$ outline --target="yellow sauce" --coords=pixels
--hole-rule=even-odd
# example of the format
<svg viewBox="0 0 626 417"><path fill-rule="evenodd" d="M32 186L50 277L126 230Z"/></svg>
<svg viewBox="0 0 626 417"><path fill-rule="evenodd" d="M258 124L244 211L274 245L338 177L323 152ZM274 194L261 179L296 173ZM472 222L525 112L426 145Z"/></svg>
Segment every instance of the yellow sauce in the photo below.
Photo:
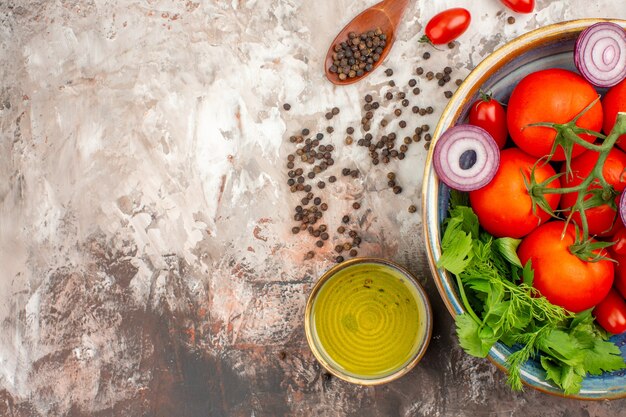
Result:
<svg viewBox="0 0 626 417"><path fill-rule="evenodd" d="M345 267L327 280L320 289L312 306L311 315L312 332L318 349L332 367L349 376L366 379L376 379L390 375L407 365L415 356L425 336L426 327L426 313L424 305L418 302L419 295L414 283L394 268L384 265L369 263L362 263Z"/></svg>

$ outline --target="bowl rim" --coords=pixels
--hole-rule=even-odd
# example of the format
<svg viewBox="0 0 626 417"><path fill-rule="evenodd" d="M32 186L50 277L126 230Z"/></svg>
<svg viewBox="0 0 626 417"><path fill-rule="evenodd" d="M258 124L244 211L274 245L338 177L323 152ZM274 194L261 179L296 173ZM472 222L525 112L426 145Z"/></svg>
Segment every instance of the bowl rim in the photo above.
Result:
<svg viewBox="0 0 626 417"><path fill-rule="evenodd" d="M367 386L379 385L398 379L413 369L426 353L432 334L433 320L431 303L425 290L417 278L404 267L388 259L373 257L356 257L335 265L328 269L319 279L309 293L305 309L305 332L308 345L316 359L328 372L345 381L356 384ZM386 266L396 270L413 284L418 294L417 302L423 304L426 315L424 336L417 350L411 360L402 367L389 375L379 378L360 378L345 374L341 372L331 365L317 347L312 333L311 322L312 309L316 297L323 285L340 271L358 264L374 264Z"/></svg>
<svg viewBox="0 0 626 417"><path fill-rule="evenodd" d="M439 230L439 214L437 205L439 198L439 181L432 164L434 146L443 132L458 119L467 102L474 97L486 80L493 75L510 60L536 47L570 36L574 36L591 25L602 22L614 22L626 28L626 20L606 18L588 18L561 22L541 27L520 36L508 42L493 52L480 62L468 75L450 99L441 115L433 134L430 148L425 162L422 187L422 201L423 231L429 266L442 301L453 318L464 311L458 295L451 291L449 296L442 276L449 277L449 273L437 267L437 260L441 254L440 246L441 238ZM615 393L608 392L601 396L595 395L566 394L556 386L539 385L537 378L522 373L522 383L542 392L561 397L585 400L617 399L626 398L626 391ZM498 368L506 373L508 369L503 365L506 359L501 351L496 351L494 346L486 357ZM436 220L431 228L430 219ZM437 243L436 249L431 243Z"/></svg>

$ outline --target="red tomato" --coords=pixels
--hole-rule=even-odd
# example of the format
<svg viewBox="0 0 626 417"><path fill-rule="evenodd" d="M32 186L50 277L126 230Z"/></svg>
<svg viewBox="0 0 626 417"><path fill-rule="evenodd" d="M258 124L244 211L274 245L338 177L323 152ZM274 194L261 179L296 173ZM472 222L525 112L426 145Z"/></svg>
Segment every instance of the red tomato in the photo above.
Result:
<svg viewBox="0 0 626 417"><path fill-rule="evenodd" d="M484 95L483 97L472 104L469 116L469 123L473 125L481 127L491 134L500 149L504 148L508 134L506 116L505 111L500 103L496 100L492 99L490 95Z"/></svg>
<svg viewBox="0 0 626 417"><path fill-rule="evenodd" d="M619 243L619 240L617 244L609 248L609 252L611 253L611 257L616 261L615 267L614 286L617 291L624 297L626 298L626 254L622 253L618 253L612 249Z"/></svg>
<svg viewBox="0 0 626 417"><path fill-rule="evenodd" d="M626 255L626 228L622 223L621 226L611 239L611 241L616 242L611 246L609 247L610 251L615 259L615 255Z"/></svg>
<svg viewBox="0 0 626 417"><path fill-rule="evenodd" d="M606 204L600 206L591 208L585 211L589 228L589 233L593 235L604 236L611 236L616 232L621 224L617 211ZM616 191L622 192L626 186L626 154L615 147L610 151L604 164L602 172L604 177L609 184L614 187ZM588 151L573 159L571 163L571 167L573 176L563 175L561 178L561 187L569 187L578 185L588 177L596 163L600 154L593 151ZM562 195L561 200L560 207L564 209L571 208L575 202L578 193L569 193ZM580 215L576 212L572 218L580 226ZM615 202L619 206L619 197L616 197ZM593 185L589 188L599 188L599 185ZM565 168L561 170L564 172Z"/></svg>
<svg viewBox="0 0 626 417"><path fill-rule="evenodd" d="M626 329L626 302L618 293L613 290L611 290L606 297L597 305L593 311L596 320L604 329L610 333L617 334L623 333Z"/></svg>
<svg viewBox="0 0 626 417"><path fill-rule="evenodd" d="M519 238L529 233L541 223L549 219L550 215L538 207L536 216L532 211L532 202L524 182L524 176L529 180L531 170L537 160L516 148L502 150L500 158L500 165L496 174L492 181L484 187L469 193L471 206L477 215L480 223L485 230L494 236L501 237L505 236ZM539 182L543 181L556 174L554 170L549 164L540 164L535 169L535 178ZM550 206L554 209L558 206L560 194L547 194L546 198ZM558 188L560 184L557 178L549 184L551 188Z"/></svg>
<svg viewBox="0 0 626 417"><path fill-rule="evenodd" d="M425 30L425 38L422 38L421 42L428 42L434 44L445 44L454 40L464 33L469 26L471 20L471 16L469 11L463 8L452 8L439 13L431 18L427 24Z"/></svg>
<svg viewBox="0 0 626 417"><path fill-rule="evenodd" d="M550 128L537 126L529 127L529 124L541 122L565 123L570 121L597 97L597 93L591 84L575 73L561 69L548 69L529 74L518 83L512 93L508 104L507 115L508 129L512 139L522 150L536 157L541 157L549 154L554 142L556 131ZM577 121L577 126L599 131L602 125L603 113L601 104L599 102ZM555 161L564 160L564 151L558 147L553 158ZM576 144L573 149L573 157L581 154L586 149ZM588 142L594 142L594 137L587 135L580 136Z"/></svg>
<svg viewBox="0 0 626 417"><path fill-rule="evenodd" d="M500 0L503 4L512 10L518 13L531 13L534 9L535 4L535 0Z"/></svg>
<svg viewBox="0 0 626 417"><path fill-rule="evenodd" d="M604 113L603 132L608 135L614 126L618 111L626 112L626 79L610 89L606 94L602 102ZM626 151L626 135L622 135L618 140L618 146Z"/></svg>
<svg viewBox="0 0 626 417"><path fill-rule="evenodd" d="M575 241L575 228L571 223L567 226L562 240L561 238L566 224L562 221L552 221L538 227L522 240L517 252L523 266L529 259L534 272L533 286L552 303L573 312L580 312L596 305L605 298L612 286L614 270L613 262L606 260L602 260L595 262L585 262L571 253L569 248Z"/></svg>

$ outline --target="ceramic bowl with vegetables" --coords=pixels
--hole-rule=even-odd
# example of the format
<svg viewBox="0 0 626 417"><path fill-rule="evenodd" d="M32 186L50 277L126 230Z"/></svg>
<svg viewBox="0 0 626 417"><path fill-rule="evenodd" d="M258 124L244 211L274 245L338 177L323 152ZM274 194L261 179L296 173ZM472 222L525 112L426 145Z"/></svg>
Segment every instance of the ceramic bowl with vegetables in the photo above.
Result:
<svg viewBox="0 0 626 417"><path fill-rule="evenodd" d="M514 389L522 389L524 384L551 394L587 399L626 398L626 226L626 49L626 20L585 19L548 26L521 36L494 52L475 68L453 96L437 125L426 165L423 186L424 228L429 260L439 292L455 320L458 342L469 355L488 358L508 373L507 383Z"/></svg>

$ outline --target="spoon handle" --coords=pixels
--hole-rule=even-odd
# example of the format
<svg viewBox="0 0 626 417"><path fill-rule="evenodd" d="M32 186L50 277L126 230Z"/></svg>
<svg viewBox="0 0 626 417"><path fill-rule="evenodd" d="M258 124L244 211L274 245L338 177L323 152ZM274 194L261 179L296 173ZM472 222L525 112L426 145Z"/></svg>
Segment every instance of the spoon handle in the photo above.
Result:
<svg viewBox="0 0 626 417"><path fill-rule="evenodd" d="M385 11L385 12L395 27L399 22L410 0L383 0L380 4L380 9Z"/></svg>

